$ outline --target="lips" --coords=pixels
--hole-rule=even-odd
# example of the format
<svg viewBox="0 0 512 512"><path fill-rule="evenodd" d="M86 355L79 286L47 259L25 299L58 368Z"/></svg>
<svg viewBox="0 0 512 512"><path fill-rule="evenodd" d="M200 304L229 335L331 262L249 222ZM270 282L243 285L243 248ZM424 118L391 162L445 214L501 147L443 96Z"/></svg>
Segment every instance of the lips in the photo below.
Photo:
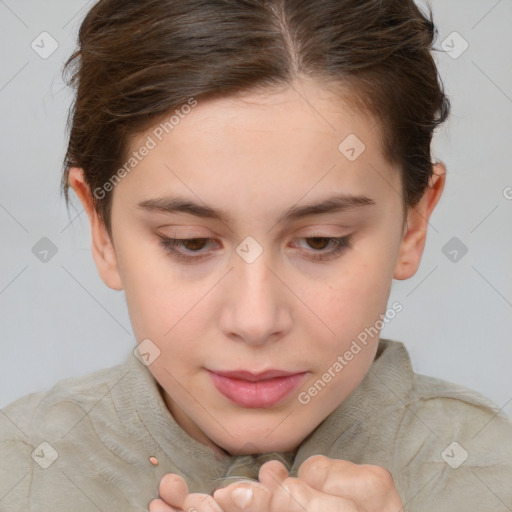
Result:
<svg viewBox="0 0 512 512"><path fill-rule="evenodd" d="M255 374L253 372L243 371L217 371L219 372L208 371L214 385L218 391L232 402L243 407L254 408L264 408L273 406L280 402L294 390L304 379L308 372L290 372L279 370L270 370Z"/></svg>
<svg viewBox="0 0 512 512"><path fill-rule="evenodd" d="M262 380L267 380L272 378L281 377L287 377L296 374L300 372L288 372L280 370L270 370L258 373L254 373L247 371L228 371L224 372L220 371L215 371L215 374L234 379L245 380L250 382L254 382Z"/></svg>

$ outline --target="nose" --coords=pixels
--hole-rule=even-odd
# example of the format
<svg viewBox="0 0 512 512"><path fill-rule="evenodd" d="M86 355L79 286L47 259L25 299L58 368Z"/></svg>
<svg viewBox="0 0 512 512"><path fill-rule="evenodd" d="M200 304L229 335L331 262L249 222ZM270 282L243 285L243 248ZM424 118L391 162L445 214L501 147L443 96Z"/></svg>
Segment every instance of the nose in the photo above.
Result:
<svg viewBox="0 0 512 512"><path fill-rule="evenodd" d="M264 252L255 262L248 263L241 259L235 262L234 268L225 284L223 306L220 318L221 329L228 337L254 345L261 345L282 337L290 328L292 321L289 305L290 294L283 282L282 278L278 278L275 271L269 267L268 263Z"/></svg>

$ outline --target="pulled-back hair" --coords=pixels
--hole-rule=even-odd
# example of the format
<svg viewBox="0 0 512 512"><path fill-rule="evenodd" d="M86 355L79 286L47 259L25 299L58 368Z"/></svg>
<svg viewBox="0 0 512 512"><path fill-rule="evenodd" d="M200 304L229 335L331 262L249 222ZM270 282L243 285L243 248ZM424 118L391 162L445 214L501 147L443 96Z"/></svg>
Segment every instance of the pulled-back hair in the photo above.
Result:
<svg viewBox="0 0 512 512"><path fill-rule="evenodd" d="M431 52L437 32L430 9L428 19L411 0L100 0L87 14L79 30L78 47L65 64L64 71L73 73L67 83L77 90L68 117L69 139L61 185L68 206L68 172L70 167L81 167L91 191L101 189L124 164L129 151L131 138L189 102L232 96L256 90L267 91L286 86L302 76L342 86L351 96L354 105L374 117L378 123L384 157L400 170L403 212L416 205L427 189L432 172L431 141L435 128L448 118L450 107ZM93 195L95 208L111 234L111 214L112 192Z"/></svg>

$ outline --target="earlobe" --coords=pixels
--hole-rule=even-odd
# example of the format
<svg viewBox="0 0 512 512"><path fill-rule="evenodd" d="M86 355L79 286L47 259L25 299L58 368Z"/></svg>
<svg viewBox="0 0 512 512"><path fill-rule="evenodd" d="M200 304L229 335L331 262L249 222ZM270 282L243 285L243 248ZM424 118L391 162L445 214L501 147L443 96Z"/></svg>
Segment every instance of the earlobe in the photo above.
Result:
<svg viewBox="0 0 512 512"><path fill-rule="evenodd" d="M122 290L123 287L119 271L116 253L113 243L108 233L107 228L94 207L94 201L88 185L84 177L82 168L70 168L68 180L70 185L78 196L86 212L89 219L91 229L92 253L98 272L104 283L110 288L116 290Z"/></svg>
<svg viewBox="0 0 512 512"><path fill-rule="evenodd" d="M408 215L407 230L401 243L400 250L394 275L394 279L403 280L412 277L418 270L426 241L429 219L442 194L444 188L446 177L446 168L444 164L440 162L433 166L433 174L429 183L429 187L420 201L415 207L409 210Z"/></svg>

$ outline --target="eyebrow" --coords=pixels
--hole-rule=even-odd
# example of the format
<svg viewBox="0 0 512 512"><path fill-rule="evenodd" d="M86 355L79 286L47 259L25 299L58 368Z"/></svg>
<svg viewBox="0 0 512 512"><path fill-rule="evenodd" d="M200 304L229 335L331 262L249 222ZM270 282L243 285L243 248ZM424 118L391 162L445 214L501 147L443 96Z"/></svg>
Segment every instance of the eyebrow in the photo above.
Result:
<svg viewBox="0 0 512 512"><path fill-rule="evenodd" d="M376 204L374 200L363 195L341 194L329 197L319 202L308 204L302 206L294 205L283 213L279 218L277 222L298 220L305 217L346 211ZM171 214L184 213L196 216L202 218L206 218L220 221L227 224L232 223L233 220L230 214L224 210L211 207L204 204L197 203L186 198L180 197L166 197L143 200L137 203L137 206L147 211Z"/></svg>

